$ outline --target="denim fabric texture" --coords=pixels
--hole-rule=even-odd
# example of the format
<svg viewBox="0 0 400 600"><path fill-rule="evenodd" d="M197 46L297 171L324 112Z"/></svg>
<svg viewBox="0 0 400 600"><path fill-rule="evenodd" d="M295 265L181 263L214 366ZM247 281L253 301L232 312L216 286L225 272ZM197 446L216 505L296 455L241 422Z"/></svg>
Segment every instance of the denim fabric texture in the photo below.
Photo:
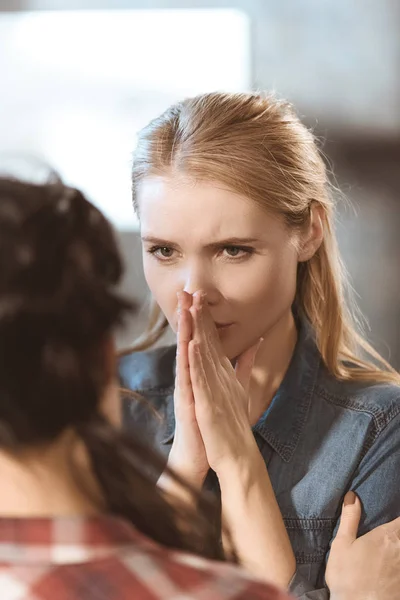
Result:
<svg viewBox="0 0 400 600"><path fill-rule="evenodd" d="M358 494L364 507L359 532L360 536L375 527L398 516L400 508L400 387L387 384L369 384L339 381L328 372L317 349L313 328L304 320L298 323L298 340L291 362L281 385L268 408L253 428L255 438L266 465L297 560L297 571L289 590L297 597L320 600L329 597L324 578L326 562L331 542L337 528L344 495L351 489ZM167 458L173 439L175 426L173 401L176 347L172 346L145 352L126 355L119 360L120 385L140 393L149 403L124 398L123 405L125 426L142 435Z"/></svg>

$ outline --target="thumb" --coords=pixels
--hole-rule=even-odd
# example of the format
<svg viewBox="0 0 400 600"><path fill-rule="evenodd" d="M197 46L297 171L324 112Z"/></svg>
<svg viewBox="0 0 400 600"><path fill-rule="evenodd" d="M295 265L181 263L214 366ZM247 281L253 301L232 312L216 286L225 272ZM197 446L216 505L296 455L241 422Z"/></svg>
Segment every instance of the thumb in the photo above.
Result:
<svg viewBox="0 0 400 600"><path fill-rule="evenodd" d="M359 498L354 492L350 491L345 495L342 511L340 523L336 537L338 539L346 540L350 544L356 540L360 518L361 518L361 504Z"/></svg>
<svg viewBox="0 0 400 600"><path fill-rule="evenodd" d="M256 355L263 340L261 337L256 343L240 355L236 361L235 370L236 375L237 379L242 386L245 391L248 392L252 370L254 365Z"/></svg>

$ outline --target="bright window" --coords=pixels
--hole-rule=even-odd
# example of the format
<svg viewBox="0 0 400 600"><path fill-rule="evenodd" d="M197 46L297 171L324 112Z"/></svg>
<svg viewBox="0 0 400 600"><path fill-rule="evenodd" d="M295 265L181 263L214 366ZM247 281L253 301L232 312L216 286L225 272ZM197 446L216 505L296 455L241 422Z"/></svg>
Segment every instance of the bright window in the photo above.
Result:
<svg viewBox="0 0 400 600"><path fill-rule="evenodd" d="M136 226L131 207L129 173L136 132L171 103L188 95L215 90L240 91L248 88L250 81L250 35L249 20L245 14L235 10L157 10L133 11L114 10L110 11L87 11L12 13L0 16L0 72L2 87L0 98L0 152L23 152L44 159L57 169L67 182L81 187L107 215L118 228L126 230Z"/></svg>

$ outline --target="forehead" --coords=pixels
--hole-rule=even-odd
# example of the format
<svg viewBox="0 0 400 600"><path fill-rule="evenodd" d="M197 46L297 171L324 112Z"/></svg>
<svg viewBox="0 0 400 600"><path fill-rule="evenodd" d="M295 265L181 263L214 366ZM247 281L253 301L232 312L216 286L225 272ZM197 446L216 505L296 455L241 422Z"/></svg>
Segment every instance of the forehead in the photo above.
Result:
<svg viewBox="0 0 400 600"><path fill-rule="evenodd" d="M189 236L206 240L218 238L262 236L266 231L276 227L277 219L257 206L255 202L224 187L217 182L194 181L186 177L154 177L143 180L138 190L138 200L142 235L151 235L175 241Z"/></svg>

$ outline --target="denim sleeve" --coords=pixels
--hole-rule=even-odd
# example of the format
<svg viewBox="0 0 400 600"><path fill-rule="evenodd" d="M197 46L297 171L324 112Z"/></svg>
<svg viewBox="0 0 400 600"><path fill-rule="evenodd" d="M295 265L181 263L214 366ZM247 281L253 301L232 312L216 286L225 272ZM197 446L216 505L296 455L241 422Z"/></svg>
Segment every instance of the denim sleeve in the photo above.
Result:
<svg viewBox="0 0 400 600"><path fill-rule="evenodd" d="M357 493L361 501L363 509L358 534L359 536L382 524L390 521L399 516L400 512L400 414L396 414L386 426L381 431L363 458L348 489Z"/></svg>
<svg viewBox="0 0 400 600"><path fill-rule="evenodd" d="M380 432L373 441L358 467L348 488L357 493L361 501L363 509L358 534L360 536L380 525L396 518L400 515L400 414L396 414L386 426ZM295 574L288 590L297 598L301 600L327 600L329 596L329 590L325 588L315 590L300 574ZM339 525L340 519L335 528L332 540L335 536Z"/></svg>

